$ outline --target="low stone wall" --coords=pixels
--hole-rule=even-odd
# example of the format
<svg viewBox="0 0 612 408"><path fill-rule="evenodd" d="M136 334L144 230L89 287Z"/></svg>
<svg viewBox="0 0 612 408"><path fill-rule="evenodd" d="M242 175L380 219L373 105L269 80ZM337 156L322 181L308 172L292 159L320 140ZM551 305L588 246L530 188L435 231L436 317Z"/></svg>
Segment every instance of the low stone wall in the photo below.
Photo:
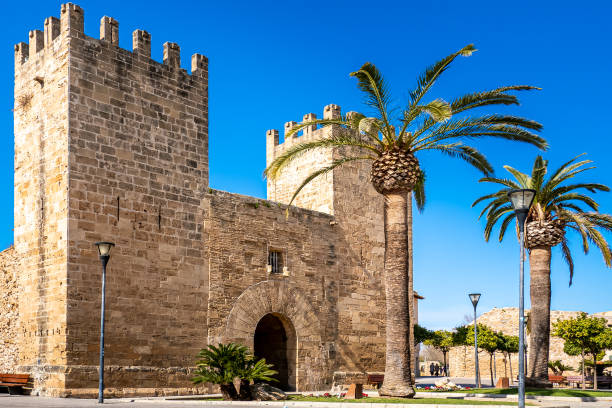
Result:
<svg viewBox="0 0 612 408"><path fill-rule="evenodd" d="M10 373L14 372L18 362L18 356L19 348L16 340L19 326L18 314L19 300L17 289L17 279L15 265L15 255L14 246L0 252L0 372L5 373Z"/></svg>

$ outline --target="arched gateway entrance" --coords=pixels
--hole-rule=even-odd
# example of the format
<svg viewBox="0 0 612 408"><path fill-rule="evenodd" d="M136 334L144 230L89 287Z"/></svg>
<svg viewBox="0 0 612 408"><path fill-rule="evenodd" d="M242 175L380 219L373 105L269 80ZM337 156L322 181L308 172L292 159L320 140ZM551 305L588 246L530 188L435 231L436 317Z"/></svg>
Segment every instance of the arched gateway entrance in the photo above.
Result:
<svg viewBox="0 0 612 408"><path fill-rule="evenodd" d="M268 313L258 322L254 336L254 354L260 358L265 358L268 363L273 365L273 369L279 372L275 377L279 382L272 382L271 385L281 388L282 390L291 391L295 390L295 378L297 354L295 329L289 320L280 314L274 313Z"/></svg>
<svg viewBox="0 0 612 408"><path fill-rule="evenodd" d="M288 279L275 279L260 282L249 287L236 299L227 319L223 341L243 344L276 366L286 364L286 374L279 374L279 380L285 381L288 389L298 391L320 389L331 374L324 370L324 361L321 356L321 336L322 330L315 310L295 282ZM281 350L278 354L269 356L264 353ZM276 363L268 359L277 359Z"/></svg>

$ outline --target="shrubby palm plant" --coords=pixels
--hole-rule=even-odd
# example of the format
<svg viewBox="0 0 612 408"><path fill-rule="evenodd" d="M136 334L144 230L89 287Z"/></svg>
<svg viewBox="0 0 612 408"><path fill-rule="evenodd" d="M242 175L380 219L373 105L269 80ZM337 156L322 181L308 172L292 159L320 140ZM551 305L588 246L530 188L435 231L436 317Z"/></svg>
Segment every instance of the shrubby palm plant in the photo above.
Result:
<svg viewBox="0 0 612 408"><path fill-rule="evenodd" d="M569 284L572 284L574 265L567 238L565 234L568 229L578 233L582 239L582 246L585 254L589 252L590 244L597 246L602 253L605 264L610 268L612 260L609 244L600 231L612 231L612 215L598 213L599 204L586 192L609 191L608 187L602 184L587 182L571 182L575 176L594 167L584 167L592 162L588 160L577 161L580 155L563 164L546 178L548 170L548 162L539 156L535 159L530 176L509 166L503 166L515 179L485 177L479 181L502 185L501 189L476 200L473 205L489 200L479 217L486 215L485 240L488 241L495 225L500 224L499 241L503 240L508 227L515 217L513 209L507 194L512 189L534 189L536 194L526 221L526 235L525 244L529 252L531 309L529 315L530 338L529 371L529 381L532 386L548 386L548 364L550 329L550 306L551 292L550 273L551 249L560 243L562 255L569 267Z"/></svg>
<svg viewBox="0 0 612 408"><path fill-rule="evenodd" d="M516 116L493 114L474 116L465 116L466 111L485 106L518 104L518 98L508 92L536 89L525 85L502 87L487 91L471 93L449 102L439 99L425 101L435 82L457 57L471 55L475 50L474 45L469 45L428 67L418 79L405 107L395 111L391 105L391 96L384 78L373 64L367 63L350 75L357 79L359 89L364 93L366 106L373 111L373 117L354 112L338 119L324 119L305 122L292 128L286 136L291 136L305 127L315 125L332 125L338 128L330 136L318 140L296 144L277 157L264 172L266 178L275 179L283 169L306 152L329 148L345 148L345 153L328 165L310 174L296 190L290 202L297 196L303 187L315 178L349 162L360 161L371 161L371 182L376 191L384 196L386 242L384 276L386 299L386 359L384 383L380 390L381 395L408 397L414 396L411 372L410 340L411 336L411 276L406 276L412 263L409 259L408 244L411 240L411 219L408 210L413 190L418 207L422 207L425 201L424 188L425 175L416 156L428 152L439 152L448 157L461 159L486 174L492 173L492 166L480 152L464 141L492 137L529 143L543 149L547 147L546 141L533 132L542 129L539 123Z"/></svg>
<svg viewBox="0 0 612 408"><path fill-rule="evenodd" d="M276 381L273 377L277 372L271 369L272 365L266 363L265 359L258 359L250 353L247 347L233 343L210 345L206 348L201 350L198 355L200 359L196 361L197 368L191 382L198 384L207 382L219 385L224 399L229 400L251 400L250 381ZM240 378L240 393L235 389L234 382L236 378Z"/></svg>

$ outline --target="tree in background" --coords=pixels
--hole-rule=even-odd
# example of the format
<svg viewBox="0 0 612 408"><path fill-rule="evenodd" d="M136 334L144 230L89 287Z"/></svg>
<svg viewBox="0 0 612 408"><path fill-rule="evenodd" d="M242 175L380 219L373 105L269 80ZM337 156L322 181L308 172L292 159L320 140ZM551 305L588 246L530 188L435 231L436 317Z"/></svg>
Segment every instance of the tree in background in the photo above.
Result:
<svg viewBox="0 0 612 408"><path fill-rule="evenodd" d="M589 317L586 313L582 313L577 317L559 321L554 324L554 328L553 335L562 338L571 350L580 349L583 356L586 352L593 357L594 375L594 389L597 389L597 360L598 354L607 349L612 349L612 330L607 326L607 322L605 318ZM584 375L583 376L583 389L585 386ZM584 372L584 356L582 363Z"/></svg>
<svg viewBox="0 0 612 408"><path fill-rule="evenodd" d="M412 239L411 199L413 191L418 206L424 206L424 172L417 157L430 152L436 152L448 157L462 160L487 175L494 170L484 155L465 142L490 137L528 143L543 149L547 148L547 142L533 131L541 131L542 125L534 121L511 115L489 114L471 116L464 114L476 108L503 105L518 105L518 98L508 92L537 89L531 86L522 85L501 87L487 91L470 93L448 102L441 99L426 100L435 83L458 57L471 55L476 49L471 43L428 67L418 79L415 88L409 92L409 101L397 110L392 105L392 99L386 82L376 66L368 62L350 75L357 79L359 89L364 93L366 105L374 115L370 117L354 112L341 118L324 119L304 122L292 128L284 137L290 137L306 127L319 125L336 127L329 137L295 144L274 159L263 174L273 181L287 166L307 152L340 147L343 153L330 164L308 175L295 191L290 204L303 188L314 179L350 162L361 161L371 162L370 180L374 189L384 197L385 233L384 276L386 307L386 356L384 381L379 394L402 397L413 397L415 393L412 377L413 316L412 266L410 246Z"/></svg>
<svg viewBox="0 0 612 408"><path fill-rule="evenodd" d="M490 372L491 386L495 386L493 375L493 356L496 351L500 351L503 347L502 333L497 333L485 325L478 324L477 337L478 347L488 352L490 359ZM466 335L466 344L469 345L474 346L474 330L473 325L468 327Z"/></svg>
<svg viewBox="0 0 612 408"><path fill-rule="evenodd" d="M415 323L414 328L414 344L415 346L426 341L427 340L433 335L433 332Z"/></svg>
<svg viewBox="0 0 612 408"><path fill-rule="evenodd" d="M513 381L514 376L513 375L512 369L511 354L518 353L519 349L519 340L518 336L509 335L505 335L501 333L497 333L499 334L501 340L501 344L500 351L506 356L506 360L508 361L510 369L510 381ZM507 375L507 371L505 374ZM505 367L506 370L506 364Z"/></svg>
<svg viewBox="0 0 612 408"><path fill-rule="evenodd" d="M443 356L443 362L445 370L446 375L448 375L447 355L451 347L455 346L454 340L453 333L447 330L437 330L432 332L428 339L424 339L424 344L431 346L437 349L442 352Z"/></svg>
<svg viewBox="0 0 612 408"><path fill-rule="evenodd" d="M488 241L494 226L500 222L499 241L501 242L509 225L516 217L507 193L513 189L533 189L537 192L526 220L525 246L529 251L531 308L529 322L531 329L529 363L529 382L531 386L549 386L548 375L548 361L550 341L551 257L551 248L561 243L561 252L569 267L570 275L569 282L571 286L574 266L565 232L572 229L581 235L584 254L588 253L590 244L597 246L602 253L604 262L608 267L612 266L612 257L609 245L600 231L612 231L612 215L598 213L599 204L587 193L610 190L606 185L596 183L574 182L573 177L594 167L584 167L590 164L590 160L577 161L578 156L562 165L545 179L548 171L548 162L539 156L535 159L530 176L509 166L503 166L516 179L485 177L479 181L498 184L504 188L479 198L473 203L473 207L483 201L490 200L480 214L479 219L486 213L485 240Z"/></svg>

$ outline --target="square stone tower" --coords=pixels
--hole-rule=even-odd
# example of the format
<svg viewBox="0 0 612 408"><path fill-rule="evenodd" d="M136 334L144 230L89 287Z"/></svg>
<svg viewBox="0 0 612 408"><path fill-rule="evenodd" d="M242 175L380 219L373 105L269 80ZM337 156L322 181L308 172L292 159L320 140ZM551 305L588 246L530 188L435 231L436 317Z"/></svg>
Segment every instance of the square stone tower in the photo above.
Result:
<svg viewBox="0 0 612 408"><path fill-rule="evenodd" d="M208 58L195 53L191 59L191 75L180 67L180 47L174 43L164 43L163 64L151 60L151 36L144 30L133 31L133 51L119 48L119 22L107 16L101 19L99 40L84 35L83 9L69 2L61 6L61 18L49 17L44 21L44 31L30 30L28 42L15 45L15 249L19 260L20 314L20 370L33 373L36 391L49 395L66 395L64 390L96 388L99 326L101 268L93 242L101 240L115 241L118 245L109 265L122 265L108 277L107 290L113 294L107 310L107 348L114 351L108 364L111 375L123 375L112 367L141 366L184 367L192 364L181 359L187 346L190 355L197 355L198 347L175 336L173 342L152 341L181 326L185 337L205 337L206 309L205 257L203 253L201 202L208 188ZM166 374L150 369L140 376L144 387L155 387L156 378Z"/></svg>
<svg viewBox="0 0 612 408"><path fill-rule="evenodd" d="M314 179L302 189L293 202L295 206L334 215L341 234L347 239L357 257L356 262L364 268L362 272L354 271L356 275L362 275L379 270L384 258L384 232L383 197L375 191L370 181L371 162L366 160L347 162L331 171ZM267 198L287 205L296 190L304 180L314 172L330 165L336 160L346 157L348 147L309 150L284 168L277 180L267 180ZM266 164L268 165L277 157L298 144L329 137L336 132L347 132L348 130L336 125L321 127L312 125L291 136L286 135L298 123L292 120L284 124L285 141L280 143L278 130L268 130L266 134ZM330 104L324 107L323 119L341 119L341 109L338 105ZM308 113L303 116L303 122L316 120L316 114Z"/></svg>

